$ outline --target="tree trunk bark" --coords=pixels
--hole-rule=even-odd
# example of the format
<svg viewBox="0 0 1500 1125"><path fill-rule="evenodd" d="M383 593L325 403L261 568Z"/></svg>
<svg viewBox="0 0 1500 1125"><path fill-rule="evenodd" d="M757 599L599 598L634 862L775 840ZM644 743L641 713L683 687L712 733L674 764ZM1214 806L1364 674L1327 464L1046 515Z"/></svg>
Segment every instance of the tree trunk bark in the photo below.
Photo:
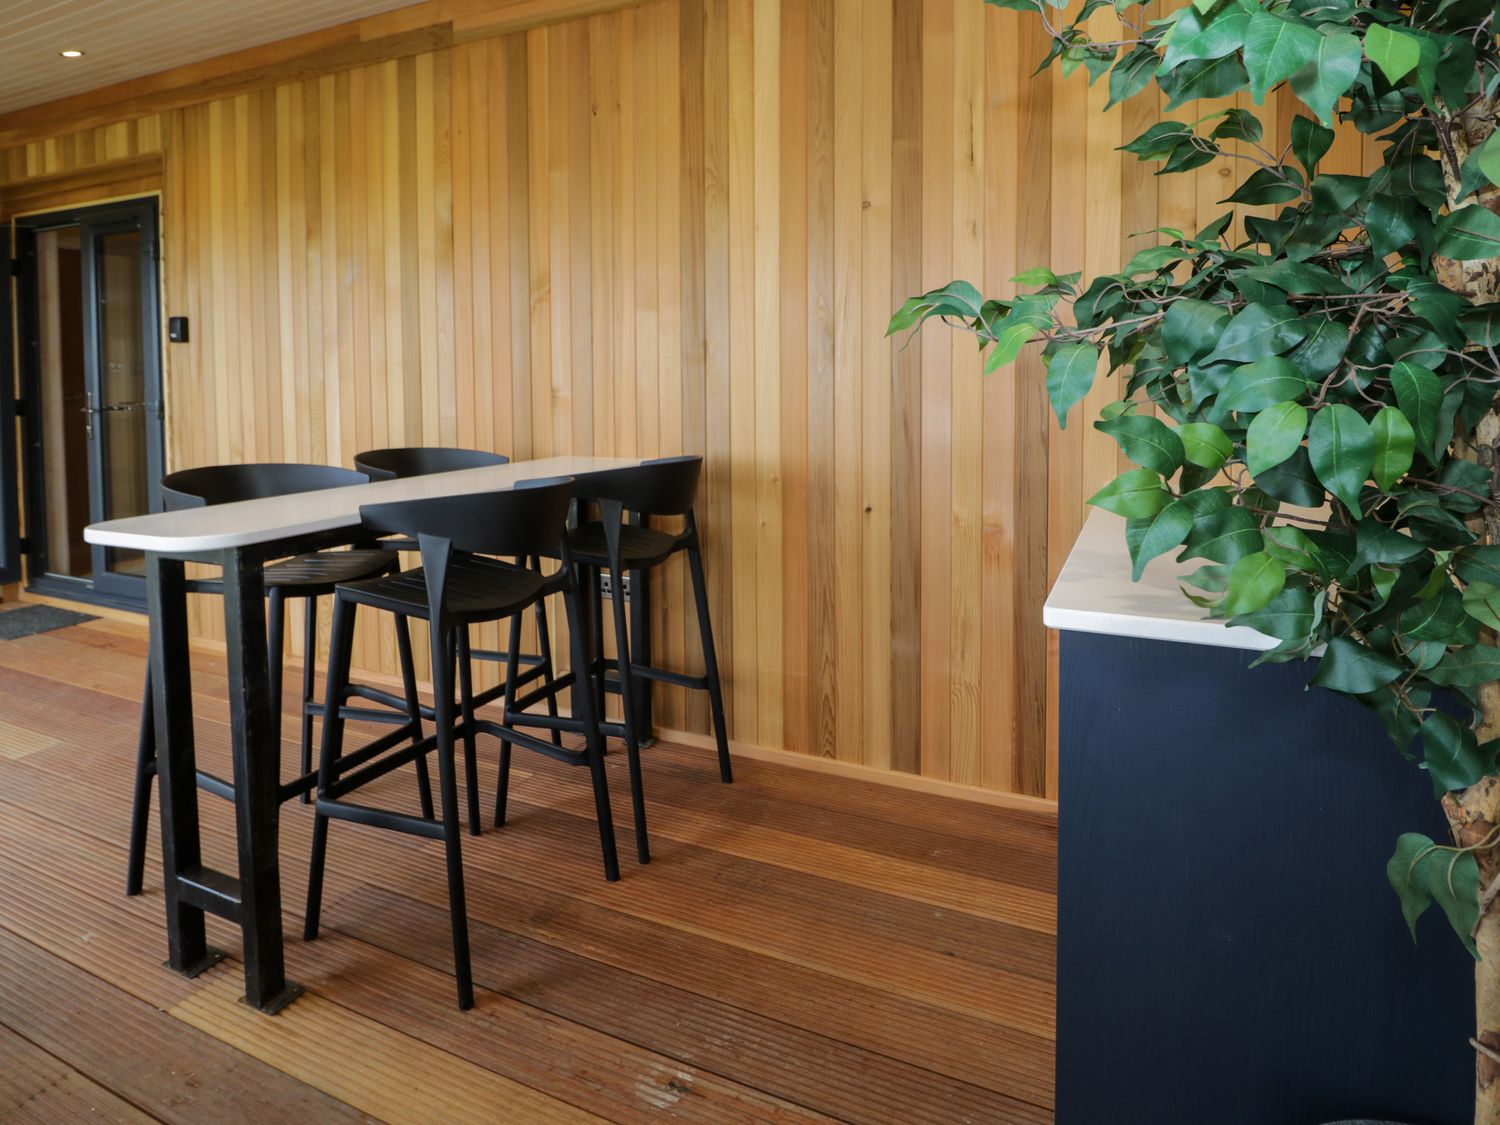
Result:
<svg viewBox="0 0 1500 1125"><path fill-rule="evenodd" d="M1463 791L1447 794L1442 801L1455 844L1476 848L1481 890L1480 919L1473 935L1479 960L1475 967L1475 1034L1473 1042L1476 1058L1474 1122L1478 1125L1500 1125L1500 849L1491 838L1500 824L1500 777L1490 776ZM1479 100L1469 111L1438 126L1444 149L1442 160L1450 208L1462 205L1459 178L1464 161L1496 131L1500 100L1493 97ZM1433 264L1437 279L1447 288L1476 304L1500 301L1500 258L1460 261L1435 256ZM1466 454L1491 469L1500 463L1500 402L1460 444ZM1481 742L1500 737L1500 683L1490 683L1479 690L1482 718L1478 733ZM1500 214L1500 188L1487 183L1475 193L1472 201ZM1500 513L1486 508L1481 534L1485 543L1500 543ZM1485 643L1496 643L1496 636L1486 635Z"/></svg>
<svg viewBox="0 0 1500 1125"><path fill-rule="evenodd" d="M1475 1125L1500 1125L1500 900L1486 891L1487 902L1481 904L1481 918L1473 936L1480 959L1475 965L1476 1039ZM1467 848L1487 842L1500 823L1500 777L1488 777L1466 790L1446 795L1443 803L1456 843ZM1474 853L1478 861L1481 888L1492 888L1500 877L1500 848L1480 847ZM1487 726L1493 711L1487 706ZM1500 685L1488 685L1490 694Z"/></svg>

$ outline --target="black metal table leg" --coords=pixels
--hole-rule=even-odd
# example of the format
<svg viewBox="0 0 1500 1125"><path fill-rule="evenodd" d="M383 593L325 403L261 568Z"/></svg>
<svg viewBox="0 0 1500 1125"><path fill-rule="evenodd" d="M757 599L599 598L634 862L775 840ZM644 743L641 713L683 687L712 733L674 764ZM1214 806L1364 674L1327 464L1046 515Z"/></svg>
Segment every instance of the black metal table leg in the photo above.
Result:
<svg viewBox="0 0 1500 1125"><path fill-rule="evenodd" d="M201 861L184 562L147 554L148 603L151 625L150 655L157 748L157 768L169 958L168 966L192 978L225 956L206 945L204 909L184 893L183 874L201 871Z"/></svg>
<svg viewBox="0 0 1500 1125"><path fill-rule="evenodd" d="M265 591L261 560L245 551L231 550L221 553L239 869L238 891L247 1003L272 1014L300 995L302 989L285 979L279 875L279 712L272 702L266 643Z"/></svg>

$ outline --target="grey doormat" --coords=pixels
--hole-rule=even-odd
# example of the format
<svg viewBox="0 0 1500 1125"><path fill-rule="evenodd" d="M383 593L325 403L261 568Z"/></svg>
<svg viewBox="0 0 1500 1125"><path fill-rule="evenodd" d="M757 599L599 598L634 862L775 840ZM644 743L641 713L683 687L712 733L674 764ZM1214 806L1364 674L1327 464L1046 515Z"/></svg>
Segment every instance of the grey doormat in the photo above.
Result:
<svg viewBox="0 0 1500 1125"><path fill-rule="evenodd" d="M10 640L67 627L98 619L96 616L46 605L33 605L0 612L0 640Z"/></svg>

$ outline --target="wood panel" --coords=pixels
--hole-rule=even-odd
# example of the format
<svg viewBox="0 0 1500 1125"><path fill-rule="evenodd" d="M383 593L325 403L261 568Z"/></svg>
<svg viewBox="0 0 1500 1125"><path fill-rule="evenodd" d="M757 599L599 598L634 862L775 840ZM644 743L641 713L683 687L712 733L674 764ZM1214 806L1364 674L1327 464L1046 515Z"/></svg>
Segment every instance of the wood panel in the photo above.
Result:
<svg viewBox="0 0 1500 1125"><path fill-rule="evenodd" d="M415 6L312 41L251 51L241 63L139 81L122 93L160 110L132 121L100 124L108 98L86 94L74 109L88 128L67 132L43 109L0 119L0 134L31 138L0 153L0 208L47 178L161 153L168 312L193 318L192 344L167 349L170 459L174 467L253 458L344 462L371 445L439 442L488 447L522 457L561 453L706 453L703 497L714 613L734 738L741 743L1022 794L1052 795L1056 769L1048 754L1048 648L1040 604L1081 523L1085 500L1121 463L1113 444L1080 420L1062 432L1048 414L1036 354L986 380L971 340L934 329L912 342L884 340L887 315L905 296L962 276L1005 294L1015 273L1041 263L1096 273L1113 269L1158 224L1196 230L1217 215L1232 179L1228 159L1164 181L1116 149L1153 119L1151 100L1104 114L1104 88L1031 73L1045 43L1039 26L971 0L656 0L650 3L472 0ZM664 658L693 670L702 666L682 567L663 574L654 628ZM658 723L691 734L708 729L703 702L673 689L656 692ZM392 671L389 623L360 634L359 664ZM1115 389L1101 381L1087 406L1106 403ZM1279 106L1266 115L1284 133L1290 112ZM1355 167L1363 156L1354 145L1333 155Z"/></svg>

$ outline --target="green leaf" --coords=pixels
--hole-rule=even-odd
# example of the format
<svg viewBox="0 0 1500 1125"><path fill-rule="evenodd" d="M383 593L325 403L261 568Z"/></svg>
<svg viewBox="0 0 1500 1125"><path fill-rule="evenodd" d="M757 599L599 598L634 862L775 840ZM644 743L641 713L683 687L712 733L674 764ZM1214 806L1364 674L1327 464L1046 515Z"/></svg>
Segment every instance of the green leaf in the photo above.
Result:
<svg viewBox="0 0 1500 1125"><path fill-rule="evenodd" d="M1378 257L1383 258L1407 245L1415 238L1416 229L1408 213L1408 207L1404 200L1385 194L1376 194L1367 207L1364 221L1372 249Z"/></svg>
<svg viewBox="0 0 1500 1125"><path fill-rule="evenodd" d="M1441 449L1446 447L1451 435L1441 432L1440 421L1442 416L1444 392L1442 384L1436 373L1425 367L1403 360L1393 366L1390 378L1401 410L1413 427L1418 445L1433 463L1441 461Z"/></svg>
<svg viewBox="0 0 1500 1125"><path fill-rule="evenodd" d="M1309 636L1315 626L1316 616L1311 592L1302 586L1287 586L1263 608L1252 613L1236 615L1233 624L1249 627L1282 641L1300 640Z"/></svg>
<svg viewBox="0 0 1500 1125"><path fill-rule="evenodd" d="M1477 862L1472 853L1440 847L1423 834L1407 833L1399 838L1396 849L1387 866L1388 880L1398 896L1404 917L1415 942L1417 921L1435 898L1443 910L1450 924L1472 956L1479 960L1473 937L1480 911L1480 881Z"/></svg>
<svg viewBox="0 0 1500 1125"><path fill-rule="evenodd" d="M1301 324L1295 310L1285 305L1270 306L1252 302L1233 318L1224 331L1210 360L1247 362L1271 355L1278 355L1288 350L1307 336L1308 328Z"/></svg>
<svg viewBox="0 0 1500 1125"><path fill-rule="evenodd" d="M1377 413L1370 424L1375 440L1375 457L1372 469L1372 477L1382 490L1388 492L1411 468L1415 447L1415 436L1413 428L1403 412L1394 407L1386 406Z"/></svg>
<svg viewBox="0 0 1500 1125"><path fill-rule="evenodd" d="M1233 452L1232 442L1220 427L1207 422L1195 422L1182 425L1177 432L1184 448L1184 460L1190 464L1209 470L1216 470L1223 466Z"/></svg>
<svg viewBox="0 0 1500 1125"><path fill-rule="evenodd" d="M1357 516L1360 512L1360 490L1371 474L1376 450L1376 442L1370 426L1352 407L1338 404L1324 407L1315 414L1309 427L1308 447L1310 460L1319 480Z"/></svg>
<svg viewBox="0 0 1500 1125"><path fill-rule="evenodd" d="M1500 131L1490 135L1474 156L1480 169L1492 184L1500 184Z"/></svg>
<svg viewBox="0 0 1500 1125"><path fill-rule="evenodd" d="M1156 515L1171 499L1159 475L1147 469L1132 469L1121 474L1089 499L1088 503L1131 519L1141 519Z"/></svg>
<svg viewBox="0 0 1500 1125"><path fill-rule="evenodd" d="M1195 516L1192 507L1181 500L1174 500L1165 507L1152 519L1138 541L1131 544L1131 551L1133 566L1132 579L1137 582L1140 578L1147 564L1153 559L1183 543L1194 526Z"/></svg>
<svg viewBox="0 0 1500 1125"><path fill-rule="evenodd" d="M1251 421L1246 434L1246 466L1252 477L1285 461L1300 446L1306 430L1308 415L1307 409L1295 402L1283 401L1264 409Z"/></svg>
<svg viewBox="0 0 1500 1125"><path fill-rule="evenodd" d="M1302 187L1295 181L1296 171L1288 168L1279 173L1270 169L1258 169L1242 182L1234 193L1219 202L1255 205L1285 203L1302 196Z"/></svg>
<svg viewBox="0 0 1500 1125"><path fill-rule="evenodd" d="M1158 62L1158 55L1149 46L1141 44L1116 63L1110 74L1109 87L1109 97L1105 110L1139 93L1150 83Z"/></svg>
<svg viewBox="0 0 1500 1125"><path fill-rule="evenodd" d="M1236 563L1231 572L1228 590L1222 605L1223 612L1230 616L1255 612L1267 606L1286 585L1286 573L1284 565L1262 550L1246 556Z"/></svg>
<svg viewBox="0 0 1500 1125"><path fill-rule="evenodd" d="M1166 49L1161 58L1158 74L1165 76L1188 61L1217 59L1235 53L1242 45L1251 14L1243 5L1235 3L1214 16L1205 16L1190 8L1181 10L1165 38Z"/></svg>
<svg viewBox="0 0 1500 1125"><path fill-rule="evenodd" d="M1366 30L1364 45L1365 55L1381 70L1392 85L1396 85L1417 66L1421 56L1421 44L1418 39L1402 31L1389 29L1378 23L1372 23Z"/></svg>
<svg viewBox="0 0 1500 1125"><path fill-rule="evenodd" d="M1298 20L1282 17L1261 9L1252 16L1244 34L1244 64L1249 76L1252 97L1256 105L1262 104L1267 91L1315 61L1323 37L1312 27Z"/></svg>
<svg viewBox="0 0 1500 1125"><path fill-rule="evenodd" d="M1080 342L1063 345L1049 356L1046 383L1048 395L1061 427L1065 428L1067 413L1084 398L1093 385L1100 355L1099 349L1090 344Z"/></svg>
<svg viewBox="0 0 1500 1125"><path fill-rule="evenodd" d="M1290 78L1294 94L1325 124L1332 125L1334 109L1340 97L1354 84L1360 72L1363 54L1359 38L1345 30L1325 31L1313 60Z"/></svg>
<svg viewBox="0 0 1500 1125"><path fill-rule="evenodd" d="M1474 204L1450 212L1438 220L1436 253L1449 258L1461 260L1485 259L1500 256L1500 217L1483 206Z"/></svg>
<svg viewBox="0 0 1500 1125"><path fill-rule="evenodd" d="M1157 81L1170 99L1164 108L1169 111L1190 100L1225 97L1245 87L1249 81L1246 72L1236 53L1230 53L1220 59L1188 61Z"/></svg>
<svg viewBox="0 0 1500 1125"><path fill-rule="evenodd" d="M1343 637L1336 637L1329 641L1327 649L1311 682L1315 685L1349 695L1364 695L1377 690L1391 683L1404 673L1404 668L1399 662L1381 653Z"/></svg>
<svg viewBox="0 0 1500 1125"><path fill-rule="evenodd" d="M995 345L990 351L989 357L984 364L984 374L989 375L1010 363L1014 363L1024 347L1042 330L1034 324L1019 323L1007 325L995 334Z"/></svg>
<svg viewBox="0 0 1500 1125"><path fill-rule="evenodd" d="M1122 414L1109 420L1096 422L1095 428L1111 436L1130 460L1164 477L1172 474L1182 465L1184 458L1184 447L1179 435L1155 417L1148 415Z"/></svg>
<svg viewBox="0 0 1500 1125"><path fill-rule="evenodd" d="M1476 581L1469 584L1463 592L1462 601L1466 614L1492 629L1500 630L1500 587L1489 583Z"/></svg>
<svg viewBox="0 0 1500 1125"><path fill-rule="evenodd" d="M1425 753L1423 764L1431 776L1435 796L1440 797L1443 793L1466 788L1481 779L1486 771L1485 757L1480 753L1474 731L1444 712L1432 712L1423 723L1421 735Z"/></svg>
<svg viewBox="0 0 1500 1125"><path fill-rule="evenodd" d="M1325 127L1310 119L1299 115L1293 119L1290 128L1291 143L1293 152L1309 176L1313 175L1318 164L1331 146L1334 139L1334 130Z"/></svg>
<svg viewBox="0 0 1500 1125"><path fill-rule="evenodd" d="M1263 538L1257 518L1243 507L1222 507L1205 515L1201 513L1186 544L1184 558L1203 558L1213 562L1231 566L1246 556L1263 549Z"/></svg>
<svg viewBox="0 0 1500 1125"><path fill-rule="evenodd" d="M1230 316L1229 312L1215 304L1193 299L1182 299L1171 304L1162 320L1161 331L1163 345L1169 358L1176 364L1186 364L1208 353L1215 347Z"/></svg>
<svg viewBox="0 0 1500 1125"><path fill-rule="evenodd" d="M1273 355L1253 363L1246 364L1235 368L1225 389L1219 396L1219 402L1224 409L1243 413L1263 410L1278 402L1295 399L1307 391L1307 384L1300 371L1286 359Z"/></svg>
<svg viewBox="0 0 1500 1125"><path fill-rule="evenodd" d="M1036 287L1054 285L1058 284L1059 278L1052 270L1045 267L1035 267L1011 278L1012 282L1018 285L1030 287Z"/></svg>
<svg viewBox="0 0 1500 1125"><path fill-rule="evenodd" d="M1452 651L1433 669L1428 672L1428 678L1435 683L1446 686L1475 687L1500 679L1500 648L1486 645L1469 645Z"/></svg>

